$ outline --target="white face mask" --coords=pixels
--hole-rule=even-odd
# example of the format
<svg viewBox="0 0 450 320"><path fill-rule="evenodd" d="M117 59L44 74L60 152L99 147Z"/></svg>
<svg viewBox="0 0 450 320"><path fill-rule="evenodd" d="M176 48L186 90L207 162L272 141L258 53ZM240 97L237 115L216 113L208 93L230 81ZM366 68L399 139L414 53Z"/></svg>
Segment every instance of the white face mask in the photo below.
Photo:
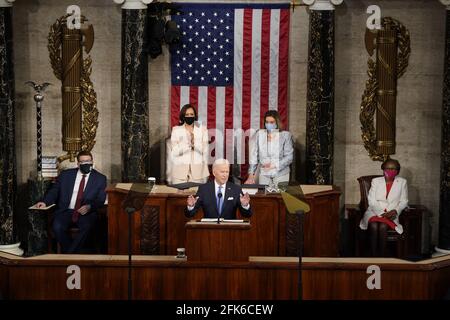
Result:
<svg viewBox="0 0 450 320"><path fill-rule="evenodd" d="M269 132L274 130L277 129L277 125L274 123L269 123L265 122L265 126L266 128Z"/></svg>

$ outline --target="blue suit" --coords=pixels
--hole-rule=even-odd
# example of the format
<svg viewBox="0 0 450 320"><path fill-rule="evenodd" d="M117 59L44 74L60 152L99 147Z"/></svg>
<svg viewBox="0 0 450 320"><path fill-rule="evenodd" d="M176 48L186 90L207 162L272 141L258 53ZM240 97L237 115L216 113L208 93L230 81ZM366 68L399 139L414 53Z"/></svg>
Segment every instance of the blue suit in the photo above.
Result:
<svg viewBox="0 0 450 320"><path fill-rule="evenodd" d="M193 217L200 207L203 209L205 219L206 218L217 218L218 216L217 201L215 193L215 185L213 180L209 182L199 186L197 193L194 197L199 197L193 209L191 210L185 209L185 217ZM236 219L236 211L238 207L243 217L250 217L252 214L251 207L247 210L242 207L240 203L240 197L242 193L242 187L230 182L227 181L223 201L222 211L219 217L226 219Z"/></svg>
<svg viewBox="0 0 450 320"><path fill-rule="evenodd" d="M82 206L87 204L91 206L90 211L84 215L80 215L77 225L80 231L76 238L72 240L67 231L72 223L72 217L73 209L69 209L71 199L78 170L78 168L63 170L52 186L46 194L43 201L46 205L56 204L56 208L54 216L53 227L57 241L61 244L63 253L78 253L95 223L97 218L97 209L103 206L106 198L106 176L95 170L91 170L87 184L85 187L81 204Z"/></svg>

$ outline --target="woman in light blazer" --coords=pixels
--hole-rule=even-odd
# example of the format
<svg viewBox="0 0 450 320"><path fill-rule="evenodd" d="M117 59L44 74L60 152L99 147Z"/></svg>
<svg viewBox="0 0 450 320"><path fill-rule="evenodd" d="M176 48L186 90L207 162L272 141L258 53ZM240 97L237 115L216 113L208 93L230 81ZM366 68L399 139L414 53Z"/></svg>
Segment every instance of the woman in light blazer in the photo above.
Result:
<svg viewBox="0 0 450 320"><path fill-rule="evenodd" d="M258 130L255 134L255 139L250 145L249 165L248 178L245 182L247 184L253 184L258 180L258 184L268 184L272 179L276 186L281 182L289 182L290 170L290 165L293 160L293 139L291 133L283 129L279 114L276 110L268 110L264 116L264 121L265 129Z"/></svg>
<svg viewBox="0 0 450 320"><path fill-rule="evenodd" d="M179 120L179 125L172 128L170 143L169 161L172 162L166 167L170 168L167 173L167 179L170 184L176 184L188 182L205 183L209 176L208 163L208 133L206 127L197 123L198 117L196 109L191 104L185 104L180 111Z"/></svg>
<svg viewBox="0 0 450 320"><path fill-rule="evenodd" d="M369 229L369 234L372 252L372 256L385 256L387 228L391 228L401 235L403 232L403 228L399 221L399 216L408 204L408 191L406 179L397 176L400 171L400 165L397 160L389 159L382 163L383 177L372 178L371 186L368 197L369 206L360 223L360 228L364 230Z"/></svg>

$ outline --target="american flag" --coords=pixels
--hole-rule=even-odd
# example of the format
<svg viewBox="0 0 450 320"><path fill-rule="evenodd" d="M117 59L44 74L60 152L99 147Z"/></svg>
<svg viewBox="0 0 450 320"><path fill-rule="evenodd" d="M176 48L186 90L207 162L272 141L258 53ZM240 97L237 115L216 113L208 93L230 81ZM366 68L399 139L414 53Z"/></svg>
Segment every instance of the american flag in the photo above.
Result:
<svg viewBox="0 0 450 320"><path fill-rule="evenodd" d="M225 157L232 162L237 150L242 150L243 140L239 138L225 139L225 129L257 129L261 127L264 113L270 109L278 110L284 125L287 126L289 26L290 20L289 3L265 4L251 4L211 3L195 4L179 3L182 14L171 16L182 33L181 43L171 47L171 126L177 125L180 108L189 102L197 107L200 122L207 125L207 129L217 129L213 148L209 147L216 159ZM238 163L245 162L238 159Z"/></svg>

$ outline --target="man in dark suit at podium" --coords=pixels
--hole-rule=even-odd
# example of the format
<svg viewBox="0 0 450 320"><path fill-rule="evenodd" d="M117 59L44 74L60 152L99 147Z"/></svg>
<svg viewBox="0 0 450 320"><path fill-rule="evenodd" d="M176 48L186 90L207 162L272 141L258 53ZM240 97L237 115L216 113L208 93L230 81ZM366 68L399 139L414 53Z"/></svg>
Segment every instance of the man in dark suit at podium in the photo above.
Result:
<svg viewBox="0 0 450 320"><path fill-rule="evenodd" d="M106 176L93 169L93 158L91 153L87 151L81 151L77 156L78 168L68 169L62 171L42 201L35 204L39 208L44 208L49 205L56 204L56 209L54 214L53 229L56 239L61 244L62 253L78 253L95 223L97 218L97 209L104 205L106 197ZM68 234L68 230L71 225L76 225L80 230L75 239Z"/></svg>
<svg viewBox="0 0 450 320"><path fill-rule="evenodd" d="M241 215L245 217L250 217L252 213L250 206L250 198L248 192L244 195L240 186L228 181L230 164L227 159L217 159L214 163L212 167L214 177L214 181L211 181L199 186L196 196L189 196L187 200L187 207L184 214L188 217L193 217L200 207L203 209L205 218L213 218L236 219L236 210L239 208Z"/></svg>

